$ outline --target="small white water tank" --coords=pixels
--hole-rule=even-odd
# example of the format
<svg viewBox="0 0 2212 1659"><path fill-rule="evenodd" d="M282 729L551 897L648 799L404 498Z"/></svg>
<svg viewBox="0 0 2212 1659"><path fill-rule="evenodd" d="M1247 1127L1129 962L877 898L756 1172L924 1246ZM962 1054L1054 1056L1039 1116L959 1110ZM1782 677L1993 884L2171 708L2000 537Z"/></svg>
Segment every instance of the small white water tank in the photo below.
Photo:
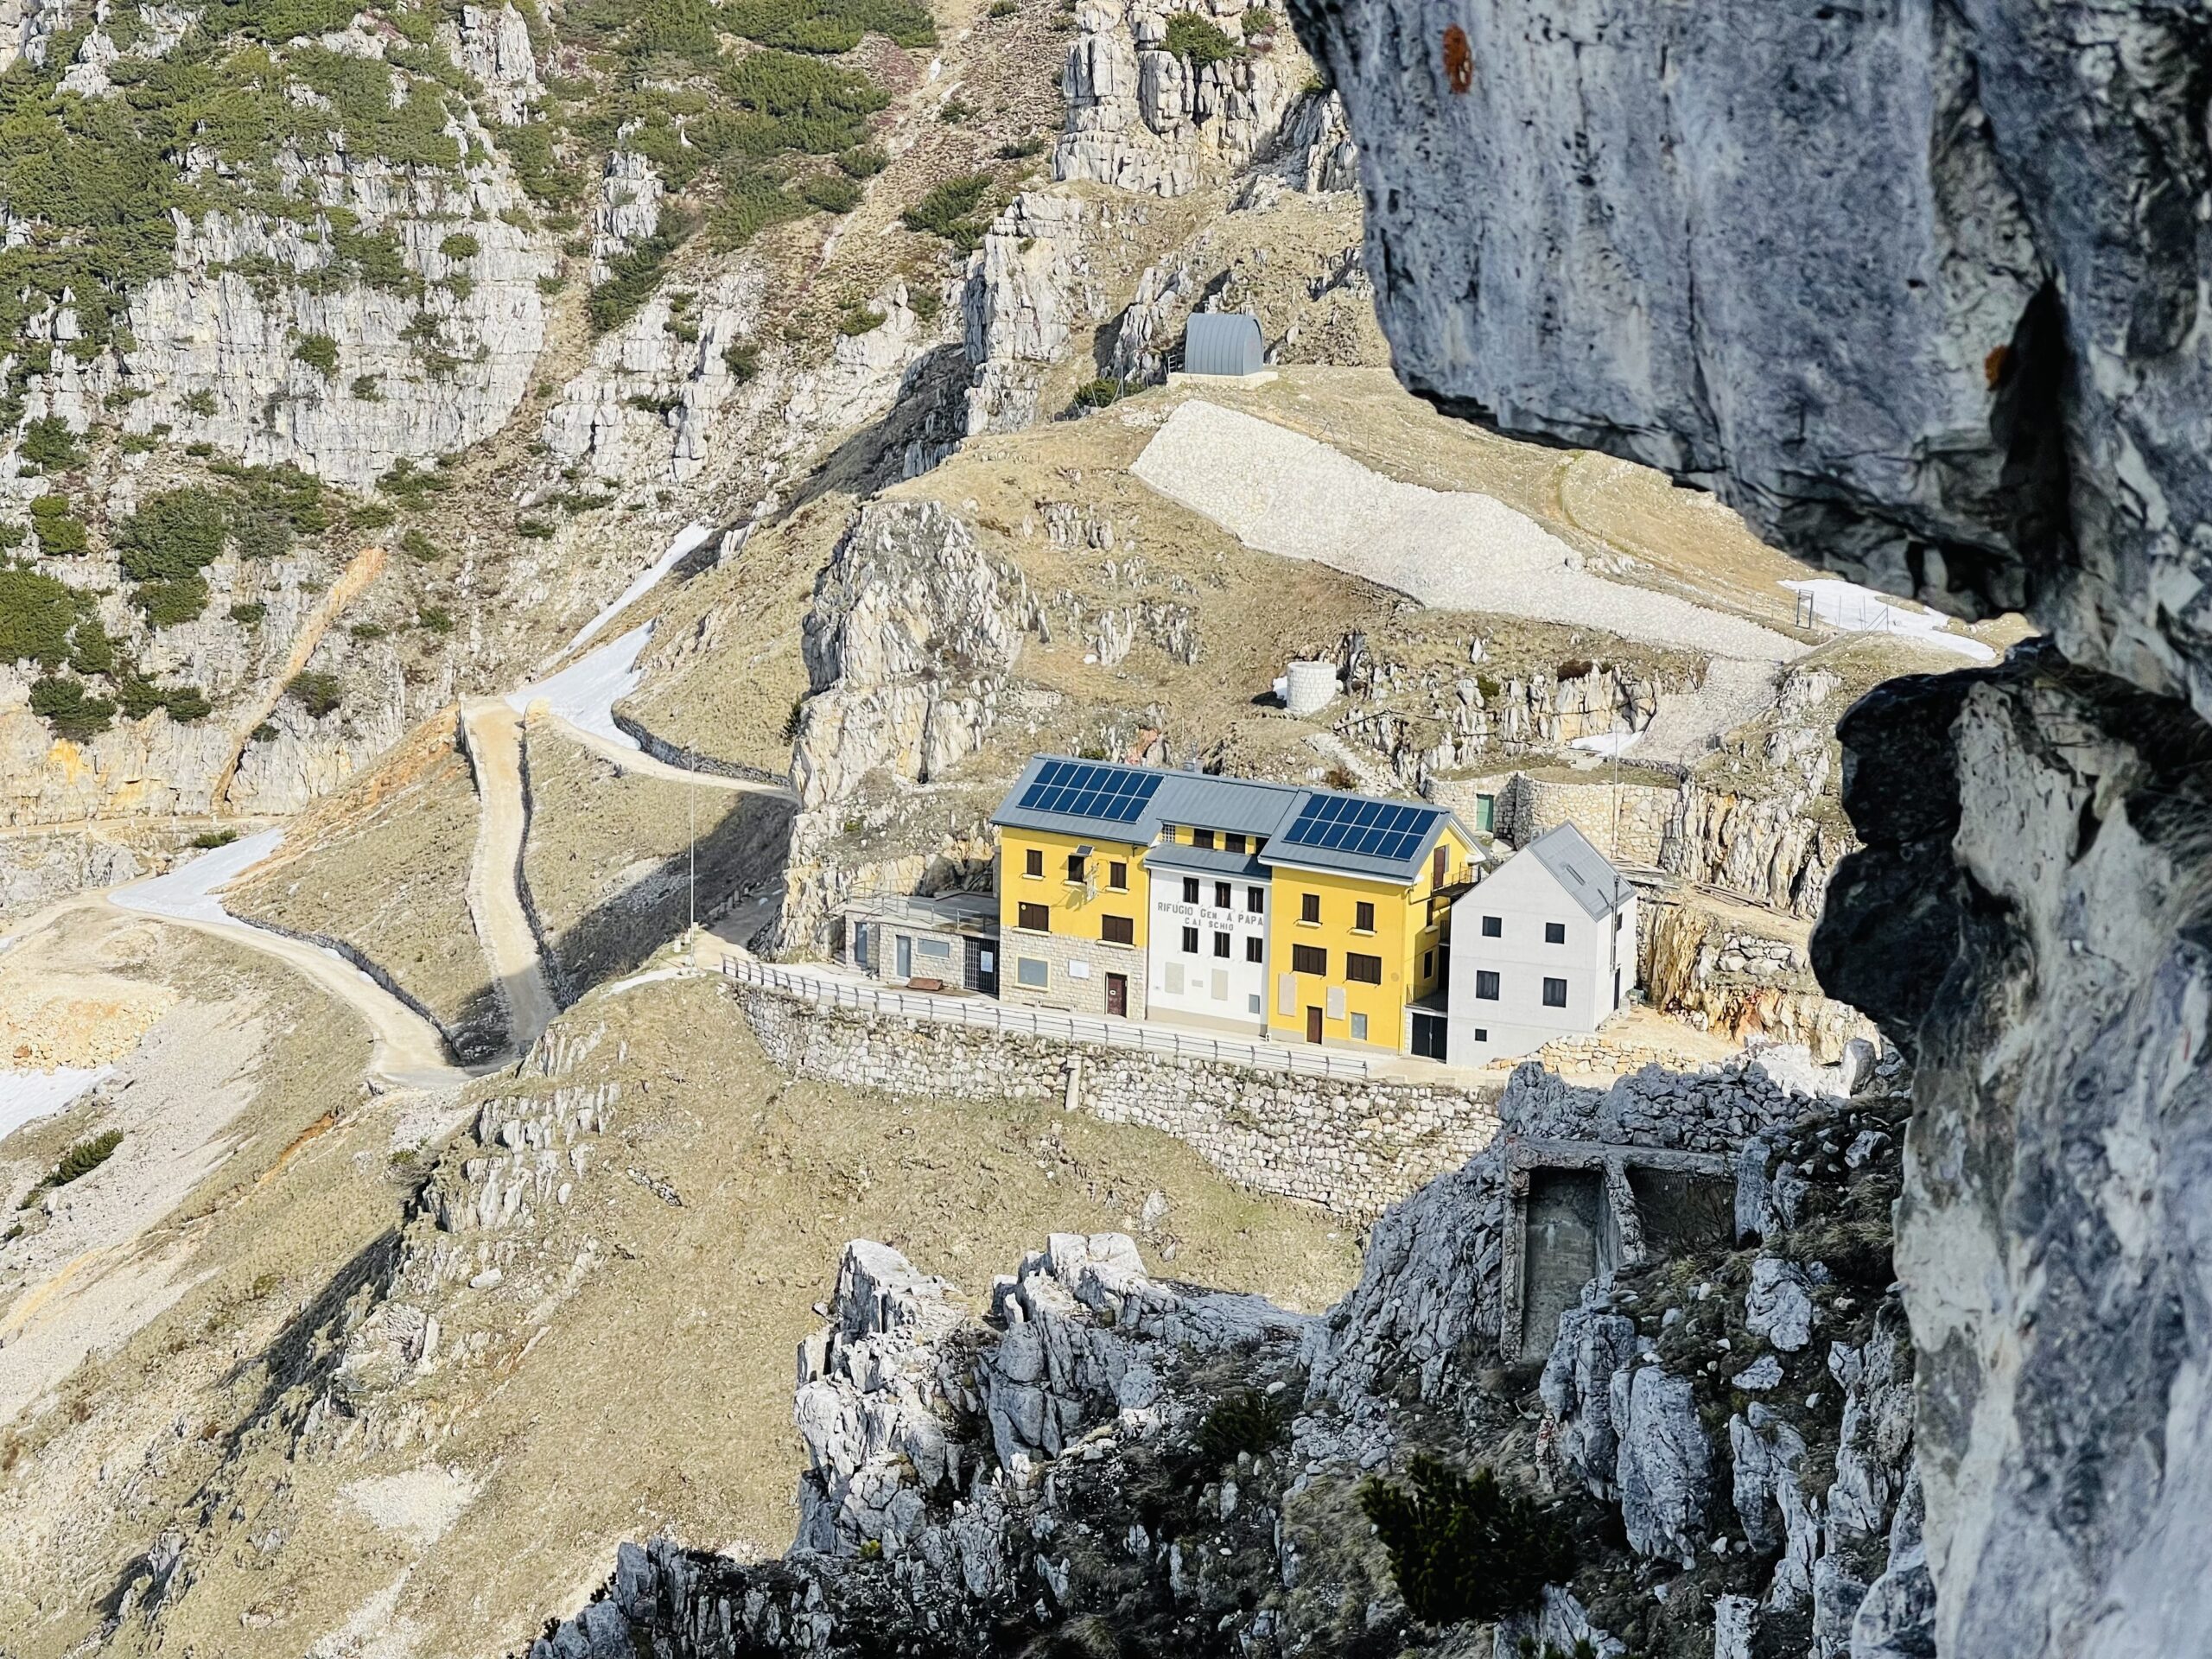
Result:
<svg viewBox="0 0 2212 1659"><path fill-rule="evenodd" d="M1293 661L1288 664L1285 680L1284 702L1287 711L1294 716L1307 717L1318 712L1333 700L1338 691L1338 668L1332 661Z"/></svg>

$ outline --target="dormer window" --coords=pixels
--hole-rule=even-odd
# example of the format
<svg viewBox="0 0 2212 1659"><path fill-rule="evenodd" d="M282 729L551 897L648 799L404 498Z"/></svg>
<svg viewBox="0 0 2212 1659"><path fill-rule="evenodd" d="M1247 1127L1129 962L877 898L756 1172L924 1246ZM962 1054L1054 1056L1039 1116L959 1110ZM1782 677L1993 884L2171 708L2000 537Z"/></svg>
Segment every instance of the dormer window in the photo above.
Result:
<svg viewBox="0 0 2212 1659"><path fill-rule="evenodd" d="M1193 847L1204 849L1213 849L1216 843L1215 832L1209 829L1198 829L1193 831Z"/></svg>

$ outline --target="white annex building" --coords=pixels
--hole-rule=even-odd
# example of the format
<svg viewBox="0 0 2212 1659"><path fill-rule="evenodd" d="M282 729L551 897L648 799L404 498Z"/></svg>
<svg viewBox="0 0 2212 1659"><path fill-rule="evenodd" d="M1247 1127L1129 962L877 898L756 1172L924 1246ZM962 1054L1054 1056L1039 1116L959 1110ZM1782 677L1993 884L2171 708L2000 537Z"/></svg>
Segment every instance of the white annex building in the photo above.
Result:
<svg viewBox="0 0 2212 1659"><path fill-rule="evenodd" d="M1535 839L1458 899L1450 912L1447 1062L1470 1067L1526 1054L1562 1036L1591 1033L1626 1001L1637 972L1637 906L1634 888L1570 822Z"/></svg>

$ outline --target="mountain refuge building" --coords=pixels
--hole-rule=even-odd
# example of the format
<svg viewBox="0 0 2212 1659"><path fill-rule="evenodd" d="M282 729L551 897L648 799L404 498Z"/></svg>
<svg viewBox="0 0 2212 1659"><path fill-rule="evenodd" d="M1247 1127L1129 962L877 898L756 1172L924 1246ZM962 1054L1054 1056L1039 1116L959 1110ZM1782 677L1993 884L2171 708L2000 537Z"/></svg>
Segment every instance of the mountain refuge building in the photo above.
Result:
<svg viewBox="0 0 2212 1659"><path fill-rule="evenodd" d="M1459 898L1450 920L1449 1037L1446 1058L1454 1065L1475 1067L1528 1053L1563 1036L1589 1033L1624 1004L1637 972L1637 900L1635 888L1572 823L1563 823L1533 840Z"/></svg>
<svg viewBox="0 0 2212 1659"><path fill-rule="evenodd" d="M1427 803L1057 756L1032 759L992 819L999 832L1000 995L1008 1002L1217 1028L1225 1035L1446 1058L1446 923L1453 899L1474 880L1475 842L1450 811Z"/></svg>

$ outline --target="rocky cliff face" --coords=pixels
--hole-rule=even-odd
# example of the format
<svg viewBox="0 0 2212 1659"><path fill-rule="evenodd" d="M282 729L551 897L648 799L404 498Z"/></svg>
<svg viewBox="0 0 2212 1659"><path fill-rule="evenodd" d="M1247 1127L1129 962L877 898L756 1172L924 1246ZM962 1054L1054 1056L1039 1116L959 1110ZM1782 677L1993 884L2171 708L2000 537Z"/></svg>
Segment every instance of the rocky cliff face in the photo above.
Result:
<svg viewBox="0 0 2212 1659"><path fill-rule="evenodd" d="M1510 1133L1463 1170L1433 1183L1378 1224L1358 1287L1322 1319L1151 1277L1125 1235L1057 1235L994 1284L986 1316L969 1316L954 1288L867 1240L847 1246L823 1327L800 1346L793 1416L808 1452L798 1546L779 1561L742 1561L660 1542L623 1548L604 1593L532 1647L533 1659L893 1652L1224 1655L1574 1651L1669 1656L1925 1652L1929 1613L1911 1461L1911 1363L1880 1219L1897 1189L1897 1107L1883 1082L1855 1101L1792 1099L1757 1071L1681 1077L1650 1070L1605 1092L1574 1089L1527 1066L1500 1103ZM1368 1522L1367 1497L1471 1433L1516 1489L1542 1492L1574 1538L1563 1581L1508 1609L1484 1649L1428 1616ZM1497 1338L1529 1180L1524 1141L1552 1158L1618 1157L1627 1147L1732 1156L1734 1203L1693 1247L1667 1237L1667 1204L1611 1171L1618 1253L1517 1374L1498 1365ZM1482 1548L1463 1536L1437 1576L1462 1571Z"/></svg>
<svg viewBox="0 0 2212 1659"><path fill-rule="evenodd" d="M1800 556L1965 615L2025 606L2055 639L2004 666L1878 691L1845 723L1845 798L1866 849L1839 870L1815 952L1825 985L1872 1013L1921 1059L1898 1252L1921 1374L1917 1448L1939 1651L1957 1656L2165 1653L2198 1645L2212 1603L2178 1517L2200 1500L2207 1352L2196 1198L2207 1114L2203 837L2212 664L2202 437L2212 365L2195 342L2205 269L2202 21L2149 3L1792 10L1728 3L1669 13L1582 0L1531 30L1518 7L1304 2L1297 21L1344 97L1362 151L1379 308L1408 383L1473 417L1643 460L1712 487Z"/></svg>

